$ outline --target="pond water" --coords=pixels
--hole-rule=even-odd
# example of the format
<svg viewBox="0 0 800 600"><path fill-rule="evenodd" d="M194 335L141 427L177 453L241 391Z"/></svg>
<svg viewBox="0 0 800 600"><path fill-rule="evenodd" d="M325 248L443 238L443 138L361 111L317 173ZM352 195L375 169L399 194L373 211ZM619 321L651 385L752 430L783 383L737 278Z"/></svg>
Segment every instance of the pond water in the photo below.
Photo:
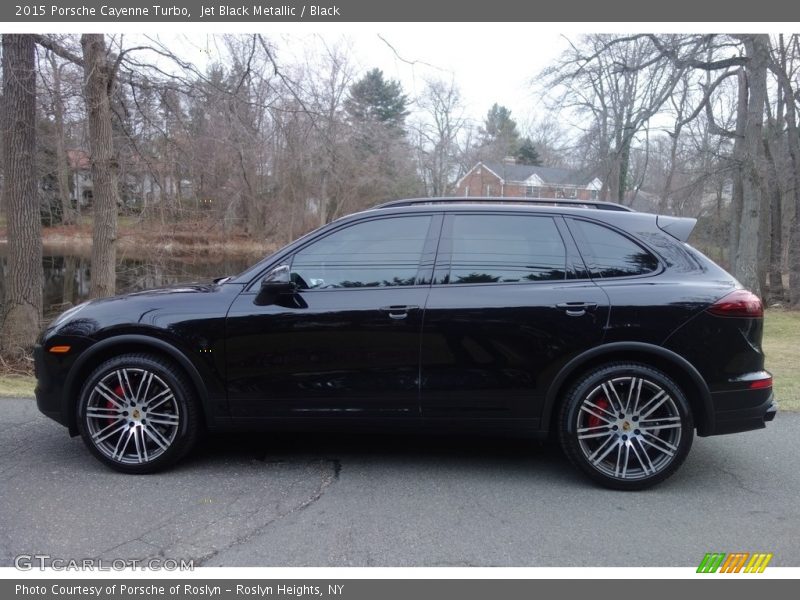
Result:
<svg viewBox="0 0 800 600"><path fill-rule="evenodd" d="M143 258L122 257L118 259L116 286L118 294L181 283L198 282L208 282L216 278L239 273L258 260L251 257L237 256L178 258L160 255ZM46 249L43 258L44 277L43 300L45 317L52 317L63 310L88 298L91 276L90 260L88 256L66 253L58 253ZM0 266L5 274L7 246L0 245ZM0 303L5 291L0 283Z"/></svg>

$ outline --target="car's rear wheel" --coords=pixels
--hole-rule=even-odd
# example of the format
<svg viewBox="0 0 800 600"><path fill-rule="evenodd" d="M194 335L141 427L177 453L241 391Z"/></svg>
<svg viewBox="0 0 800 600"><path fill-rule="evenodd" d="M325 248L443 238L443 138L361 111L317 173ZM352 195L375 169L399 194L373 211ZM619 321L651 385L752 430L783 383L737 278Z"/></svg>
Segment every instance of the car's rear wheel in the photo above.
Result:
<svg viewBox="0 0 800 600"><path fill-rule="evenodd" d="M197 438L198 422L196 400L192 387L181 370L169 361L147 354L127 354L112 358L102 364L91 374L82 388L78 402L78 426L84 442L96 457L111 468L128 473L148 473L162 469L174 463L189 451Z"/></svg>
<svg viewBox="0 0 800 600"><path fill-rule="evenodd" d="M674 473L686 458L692 443L694 426L690 407L682 390L672 379L659 370L638 363L614 363L595 368L579 380L568 392L561 407L559 435L562 447L570 460L592 479L607 487L626 490L645 489L662 481Z"/></svg>

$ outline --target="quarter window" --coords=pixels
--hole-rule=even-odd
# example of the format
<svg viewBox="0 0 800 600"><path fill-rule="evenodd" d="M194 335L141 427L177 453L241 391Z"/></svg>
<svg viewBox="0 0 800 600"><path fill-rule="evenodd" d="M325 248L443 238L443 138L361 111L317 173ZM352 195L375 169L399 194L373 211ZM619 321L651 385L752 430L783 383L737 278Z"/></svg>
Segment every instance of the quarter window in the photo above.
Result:
<svg viewBox="0 0 800 600"><path fill-rule="evenodd" d="M572 224L578 231L579 235L582 239L581 250L588 267L593 276L606 278L649 274L657 269L659 264L657 259L643 248L628 238L604 226L580 220L573 220Z"/></svg>
<svg viewBox="0 0 800 600"><path fill-rule="evenodd" d="M431 221L430 215L381 219L359 223L338 231L303 249L296 254L292 262L292 278L303 289L360 288L371 287L406 286L415 284L417 272Z"/></svg>
<svg viewBox="0 0 800 600"><path fill-rule="evenodd" d="M521 283L548 280L562 280L566 278L566 250L554 221L550 217L489 215L455 215L452 219L452 233L446 235L443 246L451 248L451 267L447 282L452 284L477 283Z"/></svg>

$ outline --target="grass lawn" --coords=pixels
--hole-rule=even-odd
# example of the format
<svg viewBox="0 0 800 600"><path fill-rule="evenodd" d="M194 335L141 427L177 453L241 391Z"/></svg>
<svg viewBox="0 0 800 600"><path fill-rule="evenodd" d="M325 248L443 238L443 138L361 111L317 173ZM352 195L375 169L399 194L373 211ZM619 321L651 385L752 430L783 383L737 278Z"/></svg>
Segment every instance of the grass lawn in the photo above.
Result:
<svg viewBox="0 0 800 600"><path fill-rule="evenodd" d="M800 311L767 310L765 321L765 331L763 345L766 356L766 368L773 373L776 397L782 410L800 410ZM13 397L33 396L35 382L33 376L19 375L0 375L0 396Z"/></svg>
<svg viewBox="0 0 800 600"><path fill-rule="evenodd" d="M32 397L34 393L35 381L34 376L24 375L0 375L0 397Z"/></svg>
<svg viewBox="0 0 800 600"><path fill-rule="evenodd" d="M763 345L766 356L766 368L774 375L774 390L781 410L800 410L800 312L777 310L772 309L766 312Z"/></svg>

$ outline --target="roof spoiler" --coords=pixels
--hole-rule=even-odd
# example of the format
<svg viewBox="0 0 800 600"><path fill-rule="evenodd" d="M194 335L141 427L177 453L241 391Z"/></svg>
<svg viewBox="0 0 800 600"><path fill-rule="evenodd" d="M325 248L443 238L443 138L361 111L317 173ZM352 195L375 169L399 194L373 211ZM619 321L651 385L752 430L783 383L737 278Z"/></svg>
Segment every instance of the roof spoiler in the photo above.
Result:
<svg viewBox="0 0 800 600"><path fill-rule="evenodd" d="M657 226L663 231L682 242L686 242L691 234L697 222L698 219L686 217L677 217L657 215Z"/></svg>

